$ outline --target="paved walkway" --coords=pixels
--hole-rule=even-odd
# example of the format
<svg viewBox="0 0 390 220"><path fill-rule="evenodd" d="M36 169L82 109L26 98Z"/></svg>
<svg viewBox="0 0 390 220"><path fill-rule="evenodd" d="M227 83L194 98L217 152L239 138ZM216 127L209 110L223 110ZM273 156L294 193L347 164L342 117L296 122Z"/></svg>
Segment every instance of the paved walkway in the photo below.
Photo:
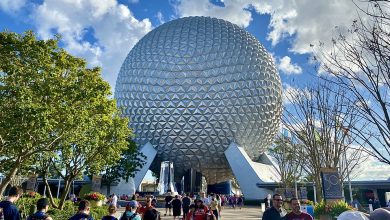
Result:
<svg viewBox="0 0 390 220"><path fill-rule="evenodd" d="M252 206L248 206L241 209L238 209L240 208L235 209L228 207L222 210L222 218L219 219L226 220L260 220L262 214L259 207ZM161 214L162 220L173 220L173 216L164 216L165 212L165 208L157 208L158 210ZM124 212L120 209L117 215L119 216Z"/></svg>

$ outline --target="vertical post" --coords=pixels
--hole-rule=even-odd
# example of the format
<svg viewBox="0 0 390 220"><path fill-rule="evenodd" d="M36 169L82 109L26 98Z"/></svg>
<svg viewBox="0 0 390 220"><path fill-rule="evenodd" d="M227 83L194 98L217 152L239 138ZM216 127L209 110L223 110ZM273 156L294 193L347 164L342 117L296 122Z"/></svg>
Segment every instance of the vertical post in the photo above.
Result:
<svg viewBox="0 0 390 220"><path fill-rule="evenodd" d="M318 203L317 202L316 193L316 187L315 182L313 182L313 186L314 198L314 204Z"/></svg>
<svg viewBox="0 0 390 220"><path fill-rule="evenodd" d="M296 176L294 176L294 180L295 184L294 183L295 187L295 197L298 198L298 192L297 185Z"/></svg>
<svg viewBox="0 0 390 220"><path fill-rule="evenodd" d="M190 168L190 192L193 193L194 192L193 185L193 170L194 169Z"/></svg>
<svg viewBox="0 0 390 220"><path fill-rule="evenodd" d="M349 190L350 200L350 204L352 204L353 198L352 194L352 190L350 178L348 166L346 154L346 148L344 151L344 158L346 166L347 177L348 179Z"/></svg>
<svg viewBox="0 0 390 220"><path fill-rule="evenodd" d="M346 166L347 175L349 188L350 200L351 205L353 201L352 190L350 178L349 172L349 168L346 155L347 147L347 146L343 145L345 146L344 153L344 158ZM347 138L349 139L348 133L349 131L349 127L345 128L343 127L344 132Z"/></svg>
<svg viewBox="0 0 390 220"><path fill-rule="evenodd" d="M57 200L59 197L60 190L61 182L61 175L59 178L58 184L57 195Z"/></svg>
<svg viewBox="0 0 390 220"><path fill-rule="evenodd" d="M46 197L46 185L45 183L44 188L43 196Z"/></svg>

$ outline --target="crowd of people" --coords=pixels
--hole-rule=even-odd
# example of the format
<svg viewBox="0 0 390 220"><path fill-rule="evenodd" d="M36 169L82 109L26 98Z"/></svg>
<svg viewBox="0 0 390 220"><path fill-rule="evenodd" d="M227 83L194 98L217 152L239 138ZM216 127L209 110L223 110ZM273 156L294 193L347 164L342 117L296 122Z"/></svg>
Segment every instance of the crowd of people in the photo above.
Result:
<svg viewBox="0 0 390 220"><path fill-rule="evenodd" d="M173 219L184 220L217 220L220 218L223 206L228 204L233 208L239 207L242 208L243 204L243 197L235 195L229 196L214 194L206 195L202 193L199 195L178 195L172 196L169 192L165 199L165 215L173 216ZM139 199L137 195L133 195L127 203L124 211L119 220L160 220L162 215L157 211L157 199L153 196L147 196L143 199ZM20 220L21 218L19 211L14 203L19 199L23 192L19 187L11 187L6 201L0 202L0 220L6 219L13 220ZM90 214L91 206L89 200L82 200L78 202L78 211L67 220L94 220ZM47 213L49 205L47 198L40 198L37 203L37 212L27 218L27 220L53 220ZM109 206L107 215L102 218L102 220L118 220L117 217L118 198L116 194L111 194L108 199Z"/></svg>

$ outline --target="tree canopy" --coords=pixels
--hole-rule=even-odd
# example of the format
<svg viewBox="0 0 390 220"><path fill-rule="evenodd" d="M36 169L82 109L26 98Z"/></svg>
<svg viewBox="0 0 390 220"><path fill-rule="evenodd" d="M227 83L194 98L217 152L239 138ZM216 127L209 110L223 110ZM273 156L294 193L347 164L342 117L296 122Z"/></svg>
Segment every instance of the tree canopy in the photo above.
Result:
<svg viewBox="0 0 390 220"><path fill-rule="evenodd" d="M38 155L50 160L50 165L55 167L59 162L58 172L69 182L87 166L98 173L108 164L113 164L119 159L122 152L127 149L127 138L133 134L128 127L128 119L122 118L111 95L109 84L102 79L99 67L88 68L85 60L71 55L58 46L59 37L47 40L38 40L33 32L29 31L22 34L0 32L0 170L6 177L0 186L0 195L20 169L25 169L34 163ZM41 156L55 153L57 157Z"/></svg>

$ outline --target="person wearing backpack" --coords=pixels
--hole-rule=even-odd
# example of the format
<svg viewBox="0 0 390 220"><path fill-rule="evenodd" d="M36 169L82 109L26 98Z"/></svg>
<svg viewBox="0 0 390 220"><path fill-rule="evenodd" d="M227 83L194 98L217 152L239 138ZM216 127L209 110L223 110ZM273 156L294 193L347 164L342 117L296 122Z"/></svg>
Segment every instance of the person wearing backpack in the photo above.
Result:
<svg viewBox="0 0 390 220"><path fill-rule="evenodd" d="M131 200L126 206L126 210L121 217L120 220L141 220L140 214L139 216L136 211L138 207L138 202L134 200Z"/></svg>
<svg viewBox="0 0 390 220"><path fill-rule="evenodd" d="M18 209L15 205L14 203L19 199L23 192L23 191L20 187L14 186L10 188L8 196L6 200L0 202L0 219L11 220L21 220L21 217Z"/></svg>
<svg viewBox="0 0 390 220"><path fill-rule="evenodd" d="M83 201L80 201L78 209L78 213L77 213L67 220L81 220L79 219L88 220L94 220L90 215L90 205L89 201L85 200L81 200Z"/></svg>
<svg viewBox="0 0 390 220"><path fill-rule="evenodd" d="M111 204L108 209L109 215L104 216L102 219L103 220L118 220L115 216L116 210L116 206L112 204Z"/></svg>
<svg viewBox="0 0 390 220"><path fill-rule="evenodd" d="M26 219L29 220L52 220L52 218L45 213L48 211L49 205L49 200L48 202L47 198L42 198L38 200L36 206L37 204L37 209L38 211L32 215L31 215Z"/></svg>

